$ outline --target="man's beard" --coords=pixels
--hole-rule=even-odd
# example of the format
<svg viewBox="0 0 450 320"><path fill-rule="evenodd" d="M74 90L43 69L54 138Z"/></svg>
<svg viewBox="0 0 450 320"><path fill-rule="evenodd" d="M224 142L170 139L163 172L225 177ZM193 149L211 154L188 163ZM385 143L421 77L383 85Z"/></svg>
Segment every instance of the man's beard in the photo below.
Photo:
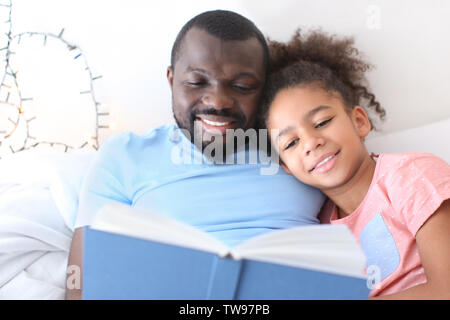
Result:
<svg viewBox="0 0 450 320"><path fill-rule="evenodd" d="M223 139L223 151L224 157L227 153L226 146L227 142L224 135L216 135L212 136L203 134L203 130L197 130L195 125L196 121L201 122L201 121L197 119L198 115L212 115L228 117L233 119L236 123L236 127L245 130L246 118L244 114L239 112L232 112L227 109L218 110L211 108L207 108L198 110L194 109L190 111L189 116L182 119L178 119L182 116L178 117L175 111L175 107L173 105L173 115L176 123L183 133L189 133L189 136L186 136L197 148L203 152L207 146L215 141L215 139ZM197 145L197 141L201 141L201 145ZM237 151L236 150L237 146L235 145L233 152ZM207 139L205 141L205 135Z"/></svg>

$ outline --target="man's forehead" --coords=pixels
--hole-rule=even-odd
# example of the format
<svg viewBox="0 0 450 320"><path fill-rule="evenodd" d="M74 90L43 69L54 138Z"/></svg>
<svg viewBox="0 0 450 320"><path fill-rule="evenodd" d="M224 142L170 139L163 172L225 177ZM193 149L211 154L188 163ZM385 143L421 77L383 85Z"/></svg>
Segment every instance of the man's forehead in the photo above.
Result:
<svg viewBox="0 0 450 320"><path fill-rule="evenodd" d="M195 68L205 63L225 63L242 67L245 66L250 69L260 69L263 73L264 65L263 49L257 38L253 37L245 40L223 40L213 35L202 29L193 27L186 35L181 45L179 56L177 64L181 62L185 68Z"/></svg>

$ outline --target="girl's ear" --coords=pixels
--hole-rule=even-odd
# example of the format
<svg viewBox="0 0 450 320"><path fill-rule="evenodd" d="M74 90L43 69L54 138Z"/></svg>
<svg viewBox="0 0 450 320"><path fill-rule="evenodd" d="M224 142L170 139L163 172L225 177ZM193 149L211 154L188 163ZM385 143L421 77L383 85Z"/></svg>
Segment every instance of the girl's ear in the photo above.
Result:
<svg viewBox="0 0 450 320"><path fill-rule="evenodd" d="M355 106L352 110L351 114L351 118L354 126L357 132L361 139L364 139L370 132L372 128L371 125L370 121L366 112L363 108L359 106Z"/></svg>

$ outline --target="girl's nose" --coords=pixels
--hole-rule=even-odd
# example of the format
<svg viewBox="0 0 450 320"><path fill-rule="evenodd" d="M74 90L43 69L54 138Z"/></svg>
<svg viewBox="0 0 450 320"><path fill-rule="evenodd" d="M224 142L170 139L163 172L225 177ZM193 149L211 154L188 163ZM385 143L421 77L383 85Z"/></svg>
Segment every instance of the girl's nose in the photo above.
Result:
<svg viewBox="0 0 450 320"><path fill-rule="evenodd" d="M321 136L317 134L311 133L307 133L309 134L304 134L303 139L304 143L303 152L305 156L309 155L317 149L325 145L325 139Z"/></svg>

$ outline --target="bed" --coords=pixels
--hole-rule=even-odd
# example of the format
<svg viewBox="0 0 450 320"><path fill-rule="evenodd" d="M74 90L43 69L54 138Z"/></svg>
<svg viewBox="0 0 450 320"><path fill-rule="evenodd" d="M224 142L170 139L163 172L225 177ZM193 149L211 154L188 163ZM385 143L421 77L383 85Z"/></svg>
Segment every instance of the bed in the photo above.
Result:
<svg viewBox="0 0 450 320"><path fill-rule="evenodd" d="M32 148L0 159L0 299L64 299L67 261L78 205L78 196L83 179L96 151L81 149L68 153L52 150L38 150ZM370 152L403 152L410 151L435 153L450 163L450 151L448 140L450 133L450 118L429 125L368 139L366 143Z"/></svg>

